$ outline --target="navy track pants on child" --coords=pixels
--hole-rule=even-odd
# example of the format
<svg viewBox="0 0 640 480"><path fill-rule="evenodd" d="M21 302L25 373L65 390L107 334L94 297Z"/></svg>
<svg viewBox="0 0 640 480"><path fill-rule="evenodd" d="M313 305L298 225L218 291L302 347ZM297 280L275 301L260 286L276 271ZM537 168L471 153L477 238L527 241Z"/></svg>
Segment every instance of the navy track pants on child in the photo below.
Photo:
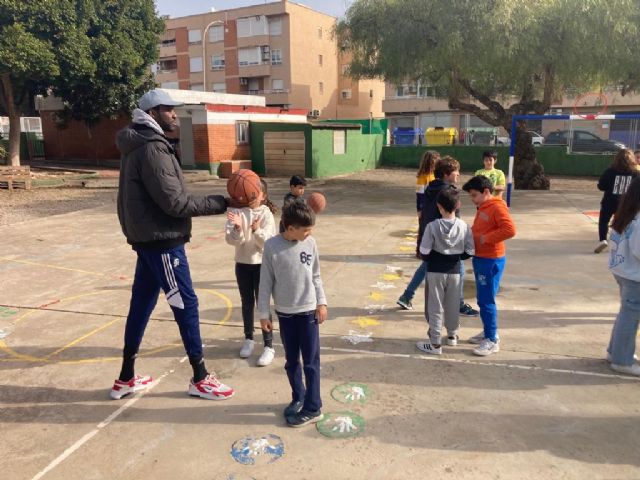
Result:
<svg viewBox="0 0 640 480"><path fill-rule="evenodd" d="M276 312L279 319L281 338L284 346L286 362L285 368L292 390L292 401L304 401L303 410L314 412L320 410L322 406L320 395L320 357L319 326L315 316L315 311L296 314L287 314ZM302 374L304 369L305 383L303 383ZM302 356L302 369L300 362L300 356Z"/></svg>

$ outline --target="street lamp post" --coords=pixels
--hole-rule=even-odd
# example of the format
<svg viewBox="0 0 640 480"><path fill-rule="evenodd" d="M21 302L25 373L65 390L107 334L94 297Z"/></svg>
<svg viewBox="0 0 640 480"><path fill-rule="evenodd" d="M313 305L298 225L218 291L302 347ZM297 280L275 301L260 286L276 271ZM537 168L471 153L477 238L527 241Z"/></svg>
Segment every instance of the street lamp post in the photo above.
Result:
<svg viewBox="0 0 640 480"><path fill-rule="evenodd" d="M207 92L207 73L209 66L207 59L206 51L207 35L209 29L213 26L219 24L224 24L225 22L221 20L214 20L207 25L204 30L202 40L203 62L203 91Z"/></svg>

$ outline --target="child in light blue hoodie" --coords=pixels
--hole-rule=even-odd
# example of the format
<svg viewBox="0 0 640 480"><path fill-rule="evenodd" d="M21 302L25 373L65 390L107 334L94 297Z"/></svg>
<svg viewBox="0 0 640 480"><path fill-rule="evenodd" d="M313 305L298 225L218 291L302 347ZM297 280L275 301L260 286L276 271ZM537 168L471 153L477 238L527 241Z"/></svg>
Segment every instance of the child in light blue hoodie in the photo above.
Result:
<svg viewBox="0 0 640 480"><path fill-rule="evenodd" d="M615 371L632 375L640 376L640 367L635 354L636 340L640 318L640 177L636 177L631 183L618 208L613 221L610 236L611 248L609 260L609 268L620 288L621 304L613 329L608 349L608 359L611 363L611 368Z"/></svg>

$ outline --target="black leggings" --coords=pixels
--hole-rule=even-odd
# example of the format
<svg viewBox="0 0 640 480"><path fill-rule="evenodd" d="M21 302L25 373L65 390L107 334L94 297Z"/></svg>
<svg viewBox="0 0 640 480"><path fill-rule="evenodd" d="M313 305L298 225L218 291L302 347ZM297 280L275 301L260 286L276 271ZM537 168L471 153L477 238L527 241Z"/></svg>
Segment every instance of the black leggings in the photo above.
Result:
<svg viewBox="0 0 640 480"><path fill-rule="evenodd" d="M244 329L245 338L253 340L254 332L254 315L255 305L258 297L260 278L260 271L261 265L236 263L235 272L238 286L241 298ZM273 333L268 331L262 330L263 338L265 346L272 347Z"/></svg>
<svg viewBox="0 0 640 480"><path fill-rule="evenodd" d="M606 205L602 204L599 215L599 221L598 225L599 233L599 240L602 241L607 239L607 236L609 227L609 223L616 210L616 207L612 205Z"/></svg>

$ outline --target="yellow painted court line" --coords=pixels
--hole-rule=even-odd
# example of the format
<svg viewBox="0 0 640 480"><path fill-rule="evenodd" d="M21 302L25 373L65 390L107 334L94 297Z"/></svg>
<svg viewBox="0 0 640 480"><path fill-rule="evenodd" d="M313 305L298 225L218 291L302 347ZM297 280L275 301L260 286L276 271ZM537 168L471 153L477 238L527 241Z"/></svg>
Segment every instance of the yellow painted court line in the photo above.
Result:
<svg viewBox="0 0 640 480"><path fill-rule="evenodd" d="M95 329L65 345L57 350L43 357L47 360L56 355L84 340L109 327L115 323L122 320L121 318L117 318Z"/></svg>
<svg viewBox="0 0 640 480"><path fill-rule="evenodd" d="M405 246L399 246L398 249L400 251L407 252L411 252L415 251L415 247Z"/></svg>
<svg viewBox="0 0 640 480"><path fill-rule="evenodd" d="M369 298L373 300L378 301L382 300L386 298L386 295L383 294L378 292L371 292L369 296Z"/></svg>
<svg viewBox="0 0 640 480"><path fill-rule="evenodd" d="M362 328L365 328L371 326L377 326L381 324L381 322L371 317L359 317L355 319L350 321L350 323L357 325Z"/></svg>
<svg viewBox="0 0 640 480"><path fill-rule="evenodd" d="M401 276L397 274L383 274L382 276L382 280L387 281L393 281L400 280L401 278Z"/></svg>
<svg viewBox="0 0 640 480"><path fill-rule="evenodd" d="M36 357L19 353L12 349L2 340L0 340L0 351L5 353L12 358L0 358L0 362L8 362L19 361L37 363L54 363L66 365L88 364L106 361L116 361L121 360L121 357L99 357L71 360L57 360L51 358L56 355L107 328L119 321L125 319L125 317L120 317L114 319L103 325L74 340L55 351L43 357ZM225 303L226 311L224 318L217 325L213 326L212 330L222 327L229 321L232 315L233 307L233 303L227 296L212 289L202 289L201 291L211 294L221 299ZM181 346L182 342L176 342L170 344L161 346L151 350L141 353L140 356L148 356L175 348ZM112 290L102 290L100 291L86 293L61 299L58 304L90 296L104 294ZM37 312L46 311L46 309L35 309L26 312L15 320L14 325L31 315Z"/></svg>
<svg viewBox="0 0 640 480"><path fill-rule="evenodd" d="M102 277L106 276L106 274L95 272L78 269L76 269L54 265L35 262L24 260L19 260L11 259L4 257L0 257L1 261L17 263L48 268L61 270L68 271Z"/></svg>

